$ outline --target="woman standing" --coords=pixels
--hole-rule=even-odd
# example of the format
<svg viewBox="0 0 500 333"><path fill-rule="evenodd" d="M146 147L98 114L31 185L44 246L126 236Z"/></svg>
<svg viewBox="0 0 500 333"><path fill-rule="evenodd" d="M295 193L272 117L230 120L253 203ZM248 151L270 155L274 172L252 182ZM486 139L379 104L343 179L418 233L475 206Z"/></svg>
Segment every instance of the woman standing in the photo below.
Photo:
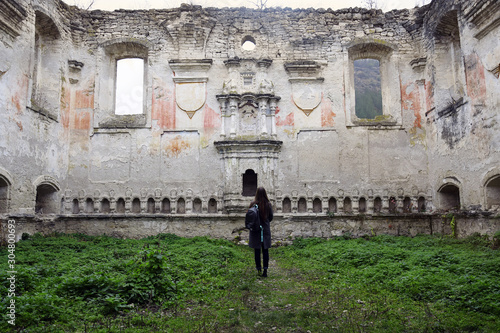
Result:
<svg viewBox="0 0 500 333"><path fill-rule="evenodd" d="M269 261L269 249L271 246L271 239L270 222L273 218L272 206L268 198L266 191L263 187L259 187L256 192L255 198L250 205L250 208L257 204L260 218L260 228L254 228L254 230L250 230L249 237L249 246L254 249L255 262L258 273L260 274L262 270L260 253L262 252L263 262L263 271L262 276L267 278L267 273Z"/></svg>

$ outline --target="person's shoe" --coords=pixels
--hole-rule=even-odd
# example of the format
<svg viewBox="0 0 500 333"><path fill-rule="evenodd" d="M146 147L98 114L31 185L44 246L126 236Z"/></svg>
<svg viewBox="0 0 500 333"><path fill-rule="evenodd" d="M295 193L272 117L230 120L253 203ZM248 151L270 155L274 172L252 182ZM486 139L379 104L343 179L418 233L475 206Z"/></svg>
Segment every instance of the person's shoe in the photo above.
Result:
<svg viewBox="0 0 500 333"><path fill-rule="evenodd" d="M262 276L263 277L267 277L268 276L267 273L267 269L264 269Z"/></svg>
<svg viewBox="0 0 500 333"><path fill-rule="evenodd" d="M261 274L261 269L257 268L257 272L260 277Z"/></svg>

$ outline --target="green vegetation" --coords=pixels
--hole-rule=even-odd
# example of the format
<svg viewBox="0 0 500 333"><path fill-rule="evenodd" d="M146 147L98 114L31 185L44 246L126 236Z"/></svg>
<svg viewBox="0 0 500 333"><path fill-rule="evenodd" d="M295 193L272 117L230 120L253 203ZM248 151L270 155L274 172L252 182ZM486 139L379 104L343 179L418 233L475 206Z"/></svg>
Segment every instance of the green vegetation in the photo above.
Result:
<svg viewBox="0 0 500 333"><path fill-rule="evenodd" d="M347 235L329 240L313 238L295 240L292 245L271 249L270 277L264 279L256 275L251 249L227 241L198 237L187 239L168 234L137 240L122 240L105 236L93 237L78 234L68 235L56 234L46 238L38 234L24 239L16 244L16 328L6 322L8 298L7 248L1 248L0 310L2 314L0 332L305 332L444 332L496 332L500 324L500 258L497 250L492 249L496 240L478 234L465 239L431 236L404 237L380 236L352 239Z"/></svg>
<svg viewBox="0 0 500 333"><path fill-rule="evenodd" d="M372 119L383 114L382 105L381 83L381 79L379 61L375 59L361 59L354 61L354 73L355 95L355 112L357 117L361 119Z"/></svg>

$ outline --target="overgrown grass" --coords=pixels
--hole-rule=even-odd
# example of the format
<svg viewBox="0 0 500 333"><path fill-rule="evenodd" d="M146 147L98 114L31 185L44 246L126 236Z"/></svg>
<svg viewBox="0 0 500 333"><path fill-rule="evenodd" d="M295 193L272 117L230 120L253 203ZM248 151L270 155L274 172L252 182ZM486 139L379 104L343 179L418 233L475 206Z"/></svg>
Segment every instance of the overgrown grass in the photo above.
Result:
<svg viewBox="0 0 500 333"><path fill-rule="evenodd" d="M413 238L384 236L356 239L345 237L330 240L318 239L296 239L292 245L271 249L270 278L259 278L253 266L253 254L250 249L227 241L198 237L187 239L168 234L137 240L122 240L104 236L66 235L57 234L50 237L36 235L18 243L16 250L16 327L7 324L7 248L1 248L0 310L2 315L0 331L47 332L305 332L443 332L497 332L500 325L500 258L497 251L490 248L491 241L482 235L460 240L443 237L421 236Z"/></svg>

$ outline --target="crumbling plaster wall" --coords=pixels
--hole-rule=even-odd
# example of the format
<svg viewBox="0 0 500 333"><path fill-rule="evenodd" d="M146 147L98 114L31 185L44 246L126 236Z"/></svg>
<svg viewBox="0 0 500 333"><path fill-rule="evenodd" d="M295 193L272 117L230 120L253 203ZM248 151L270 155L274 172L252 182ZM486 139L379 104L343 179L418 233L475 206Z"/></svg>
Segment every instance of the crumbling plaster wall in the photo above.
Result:
<svg viewBox="0 0 500 333"><path fill-rule="evenodd" d="M386 214L390 196L397 199L398 211L402 212L403 198L411 197L411 212L416 212L416 200L425 197L427 213L439 207L438 192L443 184L450 183L459 187L461 207L485 206L484 185L488 178L498 174L497 120L499 79L492 71L499 64L498 16L487 11L496 5L494 1L435 1L421 8L387 12L354 8L335 11L320 9L288 9L204 8L186 5L173 9L102 12L79 10L56 0L42 1L8 0L3 14L14 11L19 19L0 32L1 41L0 84L2 117L0 123L1 174L11 179L9 214L34 214L36 186L44 182L57 186L62 213L71 215L75 199L81 212L87 211L86 201L94 200L94 213L101 212L100 202L104 199L111 201L111 212L115 212L118 198L126 198L126 212L132 210L132 199L139 198L143 214L147 212L147 199L154 198L158 214L163 199L169 199L172 213L177 213L176 200L183 198L187 213L194 213L194 200L202 200L202 213L207 213L210 198L216 201L218 214L224 213L226 163L238 163L237 169L273 170L275 188L268 189L279 213L284 199L291 199L292 212L297 212L299 199L307 199L307 213L313 213L313 199L321 200L323 214L329 210L329 200L335 197L339 214L343 213L343 200L350 197L356 214L361 196L368 201L368 212L373 212L373 199L380 196ZM223 137L229 118L225 117L218 99L231 75L230 59L242 59L238 72L255 65L249 59L272 61L256 71L273 83L273 93L280 98L273 119L276 129L274 134L229 137L232 141L270 139L280 142L278 160L223 159L215 146ZM59 109L52 118L32 106L35 24L37 11L49 17L58 32L57 48L52 48L50 67L59 84ZM113 111L114 72L107 67L121 56L131 56L137 49L146 62L144 115L115 118ZM353 59L376 56L387 65L382 78L385 108L383 120L363 122L354 117L352 66ZM190 114L179 107L181 82L194 80L202 87L205 97L201 108ZM455 52L455 78L442 82L449 74L440 36L456 29L460 48ZM244 51L240 45L249 37L256 43L255 51ZM312 108L301 97L305 81L310 89L306 97L315 101ZM457 86L447 101L443 97L449 81Z"/></svg>

